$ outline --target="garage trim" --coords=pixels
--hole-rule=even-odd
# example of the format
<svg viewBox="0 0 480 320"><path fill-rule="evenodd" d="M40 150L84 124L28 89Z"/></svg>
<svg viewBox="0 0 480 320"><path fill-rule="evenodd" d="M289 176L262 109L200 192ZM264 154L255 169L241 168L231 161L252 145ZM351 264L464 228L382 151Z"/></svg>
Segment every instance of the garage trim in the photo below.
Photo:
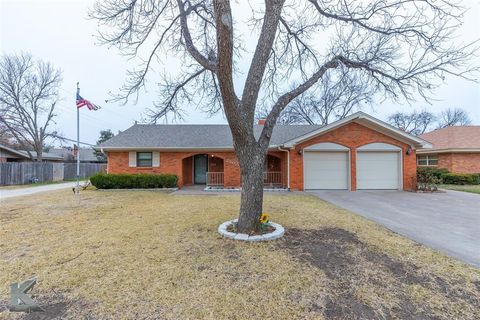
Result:
<svg viewBox="0 0 480 320"><path fill-rule="evenodd" d="M336 143L328 142L323 142L308 146L303 148L303 152L343 152L347 154L347 190L351 192L351 152L350 148L344 146ZM305 175L306 177L305 162L305 157L304 155L302 160L303 172L303 183L305 187L305 180L306 182Z"/></svg>
<svg viewBox="0 0 480 320"><path fill-rule="evenodd" d="M358 172L358 152L394 152L398 153L398 183L397 190L403 190L403 153L401 148L397 146L386 143L370 143L357 148L357 157L356 162L357 174ZM356 184L358 188L358 176L357 178Z"/></svg>

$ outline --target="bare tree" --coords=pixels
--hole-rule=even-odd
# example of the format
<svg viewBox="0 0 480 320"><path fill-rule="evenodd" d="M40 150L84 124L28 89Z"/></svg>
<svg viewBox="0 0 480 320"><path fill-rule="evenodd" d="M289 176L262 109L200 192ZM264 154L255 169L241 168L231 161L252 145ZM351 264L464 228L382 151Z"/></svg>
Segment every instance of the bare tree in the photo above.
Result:
<svg viewBox="0 0 480 320"><path fill-rule="evenodd" d="M164 63L175 54L181 61L178 74L166 77L161 85L160 98L150 115L154 122L169 113L181 116L185 104L201 105L210 112L223 111L230 126L242 176L242 189L238 231L248 233L258 229L263 200L263 166L273 129L282 111L297 97L315 87L326 74L343 69L358 77L386 98L413 100L417 93L427 100L432 89L436 88L447 74L470 78L468 59L476 49L476 44L456 46L451 42L461 22L463 9L451 1L381 0L364 1L348 0L341 1L319 0L266 0L262 2L251 2L250 23L234 19L230 0L106 0L97 2L91 13L103 27L100 37L104 43L117 46L124 54L132 56L146 56L145 62L135 71L129 73L128 81L116 99L126 99L144 86L147 76L157 62ZM242 41L242 32L245 28L259 36L249 62L241 59L248 41ZM265 106L270 110L260 136L255 138L253 128L256 110ZM239 76L241 66L246 66L247 70L244 77ZM245 5L243 1L233 5Z"/></svg>
<svg viewBox="0 0 480 320"><path fill-rule="evenodd" d="M40 61L34 61L30 54L22 54L20 55L5 55L0 58L0 123L22 148L26 150L32 160L34 158L30 150L36 151L36 160L42 161L42 154L46 139L55 135L51 128L55 114L55 107L58 100L58 90L62 80L61 72L53 68L51 64Z"/></svg>
<svg viewBox="0 0 480 320"><path fill-rule="evenodd" d="M433 123L436 119L436 116L432 113L424 110L419 112L415 111L410 113L402 112L397 112L389 116L387 120L390 124L406 132L417 136L423 134Z"/></svg>
<svg viewBox="0 0 480 320"><path fill-rule="evenodd" d="M106 141L110 139L114 136L113 132L109 129L105 129L107 130L101 130L99 134L99 138L97 139L96 144L97 146ZM106 154L102 152L102 151L95 148L92 148L94 154L98 161L102 161L106 162L107 160Z"/></svg>
<svg viewBox="0 0 480 320"><path fill-rule="evenodd" d="M472 123L467 112L460 108L448 108L440 113L439 118L438 124L437 128L443 128L451 126L459 126L468 125Z"/></svg>
<svg viewBox="0 0 480 320"><path fill-rule="evenodd" d="M325 125L333 121L342 119L354 112L360 110L364 104L371 104L374 90L366 83L360 80L359 78L346 73L341 74L339 78L332 79L332 73L327 73L319 82L315 87L294 99L282 112L278 118L277 123L284 124L318 124ZM270 110L267 108L259 112L258 118L266 118Z"/></svg>

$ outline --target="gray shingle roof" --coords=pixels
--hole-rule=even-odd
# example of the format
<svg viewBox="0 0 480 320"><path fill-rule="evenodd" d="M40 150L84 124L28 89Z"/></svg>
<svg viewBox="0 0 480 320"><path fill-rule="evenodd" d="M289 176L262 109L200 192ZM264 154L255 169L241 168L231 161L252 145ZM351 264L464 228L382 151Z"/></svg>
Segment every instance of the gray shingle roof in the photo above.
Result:
<svg viewBox="0 0 480 320"><path fill-rule="evenodd" d="M228 125L151 125L137 124L122 132L98 146L105 149L112 148L233 148L233 142L231 133ZM274 129L270 143L273 147L322 127L318 125L277 125ZM254 127L255 136L258 138L264 126L256 125Z"/></svg>
<svg viewBox="0 0 480 320"><path fill-rule="evenodd" d="M21 157L29 159L30 157L27 151L21 150L16 150L1 144L0 145L0 149L2 149ZM53 153L46 152L42 152L42 156L43 160L62 160L63 158ZM31 156L34 158L38 157L35 151L30 151Z"/></svg>
<svg viewBox="0 0 480 320"><path fill-rule="evenodd" d="M63 158L64 161L66 161L70 162L76 160L74 153L73 148L69 147L64 147L62 148L56 148L50 149L50 153L54 154ZM94 153L94 150L91 148L80 148L80 161L83 162L100 162Z"/></svg>

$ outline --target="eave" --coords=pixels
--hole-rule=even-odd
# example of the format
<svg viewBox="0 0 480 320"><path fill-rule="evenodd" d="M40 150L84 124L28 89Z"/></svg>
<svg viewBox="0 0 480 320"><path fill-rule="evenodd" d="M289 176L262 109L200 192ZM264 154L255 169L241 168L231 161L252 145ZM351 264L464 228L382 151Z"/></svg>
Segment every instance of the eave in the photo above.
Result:
<svg viewBox="0 0 480 320"><path fill-rule="evenodd" d="M480 153L480 148L451 148L437 149L431 148L433 149L421 149L417 150L416 154L429 154L448 153Z"/></svg>

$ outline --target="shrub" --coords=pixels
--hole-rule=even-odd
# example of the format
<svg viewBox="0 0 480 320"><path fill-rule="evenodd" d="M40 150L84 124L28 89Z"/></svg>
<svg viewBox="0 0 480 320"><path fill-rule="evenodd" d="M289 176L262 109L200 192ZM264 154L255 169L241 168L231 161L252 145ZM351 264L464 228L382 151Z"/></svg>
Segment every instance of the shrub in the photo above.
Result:
<svg viewBox="0 0 480 320"><path fill-rule="evenodd" d="M445 175L443 179L443 183L448 184L462 185L466 185L479 184L479 182L480 178L478 174L464 174L450 173Z"/></svg>
<svg viewBox="0 0 480 320"><path fill-rule="evenodd" d="M439 169L433 168L418 168L417 171L417 187L419 190L426 191L435 191L438 189L437 185L442 182L442 180Z"/></svg>
<svg viewBox="0 0 480 320"><path fill-rule="evenodd" d="M475 173L474 175L473 173L474 179L474 184L479 185L480 185L480 173Z"/></svg>
<svg viewBox="0 0 480 320"><path fill-rule="evenodd" d="M110 174L100 173L91 177L90 180L92 184L99 189L135 189L158 188L172 188L177 187L178 177L172 174Z"/></svg>
<svg viewBox="0 0 480 320"><path fill-rule="evenodd" d="M440 180L440 183L442 183L445 175L451 173L445 168L424 168L430 170L433 175L438 179Z"/></svg>

